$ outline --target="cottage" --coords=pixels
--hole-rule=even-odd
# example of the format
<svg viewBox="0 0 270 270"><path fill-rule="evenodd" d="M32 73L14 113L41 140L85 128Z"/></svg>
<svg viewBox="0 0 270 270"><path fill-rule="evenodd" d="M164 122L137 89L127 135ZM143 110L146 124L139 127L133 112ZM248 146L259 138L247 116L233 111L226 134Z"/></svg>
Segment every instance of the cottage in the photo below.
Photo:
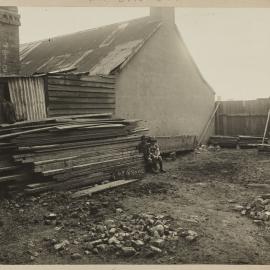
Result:
<svg viewBox="0 0 270 270"><path fill-rule="evenodd" d="M58 76L50 77L44 80L46 114L50 116L72 113L113 112L116 117L143 119L150 130L150 134L158 136L200 135L210 117L214 107L215 93L204 79L191 57L175 24L174 8L166 7L151 7L150 16L66 35L21 45L20 50L21 65L20 76L27 76L53 74ZM74 81L75 73L80 75L80 83ZM19 84L13 82L13 89L17 85ZM38 80L35 76L32 80Z"/></svg>

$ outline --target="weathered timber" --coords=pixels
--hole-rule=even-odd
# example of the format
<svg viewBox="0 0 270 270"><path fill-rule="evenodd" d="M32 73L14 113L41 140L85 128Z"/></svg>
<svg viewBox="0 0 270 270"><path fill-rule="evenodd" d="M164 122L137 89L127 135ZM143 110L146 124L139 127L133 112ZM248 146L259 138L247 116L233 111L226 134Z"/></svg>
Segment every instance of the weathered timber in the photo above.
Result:
<svg viewBox="0 0 270 270"><path fill-rule="evenodd" d="M84 103L80 104L74 103L63 103L65 104L57 103L52 103L49 105L49 109L52 110L58 110L77 109L113 109L115 108L115 104L99 103L101 104L96 103L90 104Z"/></svg>
<svg viewBox="0 0 270 270"><path fill-rule="evenodd" d="M77 165L72 167L59 169L44 171L41 173L45 176L48 176L58 174L63 172L79 170L85 168L94 168L92 167L98 168L98 165L106 166L109 162L109 164L114 164L116 165L122 162L128 161L133 159L128 157L129 158L122 158L114 159L98 162L93 162L80 165ZM139 155L135 156L133 157L135 158L142 157Z"/></svg>
<svg viewBox="0 0 270 270"><path fill-rule="evenodd" d="M65 116L79 114L88 114L93 113L91 114L104 113L112 113L113 111L113 109L101 108L92 108L82 109L79 108L75 109L49 109L49 115L52 116Z"/></svg>
<svg viewBox="0 0 270 270"><path fill-rule="evenodd" d="M53 90L49 90L48 93L48 95L50 99L54 97L61 98L93 98L100 99L115 98L115 94L111 91L112 92L102 92L96 91L98 92L80 91L75 91L77 90L71 91L67 91Z"/></svg>
<svg viewBox="0 0 270 270"><path fill-rule="evenodd" d="M115 88L114 84L108 83L104 83L88 81L74 80L67 79L53 78L49 78L48 80L48 84L51 85L70 85L84 87L89 87L104 88L113 89Z"/></svg>
<svg viewBox="0 0 270 270"><path fill-rule="evenodd" d="M50 97L50 100L51 104L88 104L91 106L89 107L96 108L92 106L96 104L115 104L115 98L111 98L103 97L102 98L98 97L68 97L70 98L62 97ZM107 106L106 107L107 109Z"/></svg>
<svg viewBox="0 0 270 270"><path fill-rule="evenodd" d="M85 86L64 85L55 85L51 84L49 85L48 86L48 91L50 92L57 91L65 93L63 92L71 92L90 93L99 93L110 94L114 94L115 92L115 91L114 87L105 88L101 87Z"/></svg>
<svg viewBox="0 0 270 270"><path fill-rule="evenodd" d="M132 183L137 181L140 179L134 179L132 180L120 180L112 182L105 184L90 188L89 189L76 192L72 195L72 198L76 198L94 194L95 193L110 189L120 186Z"/></svg>

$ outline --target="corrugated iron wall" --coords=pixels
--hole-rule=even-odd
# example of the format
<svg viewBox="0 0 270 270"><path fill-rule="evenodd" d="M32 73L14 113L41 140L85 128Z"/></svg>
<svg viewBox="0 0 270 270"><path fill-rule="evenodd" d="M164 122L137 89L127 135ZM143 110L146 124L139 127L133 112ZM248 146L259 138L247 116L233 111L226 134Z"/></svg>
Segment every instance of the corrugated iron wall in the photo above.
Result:
<svg viewBox="0 0 270 270"><path fill-rule="evenodd" d="M48 116L76 115L77 114L102 113L114 113L115 105L115 76L87 76L65 75L49 75L47 79L47 87Z"/></svg>
<svg viewBox="0 0 270 270"><path fill-rule="evenodd" d="M15 105L15 110L17 121L26 120L34 120L44 118L47 116L46 109L44 89L44 79L40 77L17 77L13 78L9 78L8 81L9 90L11 102Z"/></svg>
<svg viewBox="0 0 270 270"><path fill-rule="evenodd" d="M261 99L244 101L222 101L216 114L216 118L215 127L217 135L226 135L231 136L240 135L263 136L265 126L267 117L268 111L270 107L270 98Z"/></svg>

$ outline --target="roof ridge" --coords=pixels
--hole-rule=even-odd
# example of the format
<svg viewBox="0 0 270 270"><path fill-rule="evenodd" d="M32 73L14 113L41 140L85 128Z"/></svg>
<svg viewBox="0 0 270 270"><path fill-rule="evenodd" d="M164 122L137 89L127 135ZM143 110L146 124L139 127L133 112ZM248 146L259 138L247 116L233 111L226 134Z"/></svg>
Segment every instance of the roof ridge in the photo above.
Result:
<svg viewBox="0 0 270 270"><path fill-rule="evenodd" d="M42 39L29 42L21 43L20 46L28 45L37 43L53 39L57 38L61 38L67 36L81 33L85 32L92 31L104 28L109 27L116 25L118 25L129 22L139 21L145 19L153 19L152 22L158 22L159 20L154 19L149 16L143 16L145 17L141 17L130 20L120 21L122 22L113 23L97 27L83 30L79 30L79 31L72 32L65 34L55 36Z"/></svg>

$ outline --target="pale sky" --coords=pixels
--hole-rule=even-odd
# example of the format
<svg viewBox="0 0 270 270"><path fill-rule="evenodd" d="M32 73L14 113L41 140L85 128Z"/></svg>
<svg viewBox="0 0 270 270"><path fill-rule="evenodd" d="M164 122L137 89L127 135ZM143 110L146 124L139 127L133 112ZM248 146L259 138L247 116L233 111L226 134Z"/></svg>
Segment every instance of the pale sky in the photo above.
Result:
<svg viewBox="0 0 270 270"><path fill-rule="evenodd" d="M176 23L189 50L204 77L213 88L217 96L221 96L222 100L235 99L253 99L266 97L270 97L270 9L248 9L240 8L236 9L182 8L176 8ZM150 13L148 8L98 8L88 7L78 8L20 7L19 11L21 15L20 42L23 43L97 27L134 18L146 16Z"/></svg>

